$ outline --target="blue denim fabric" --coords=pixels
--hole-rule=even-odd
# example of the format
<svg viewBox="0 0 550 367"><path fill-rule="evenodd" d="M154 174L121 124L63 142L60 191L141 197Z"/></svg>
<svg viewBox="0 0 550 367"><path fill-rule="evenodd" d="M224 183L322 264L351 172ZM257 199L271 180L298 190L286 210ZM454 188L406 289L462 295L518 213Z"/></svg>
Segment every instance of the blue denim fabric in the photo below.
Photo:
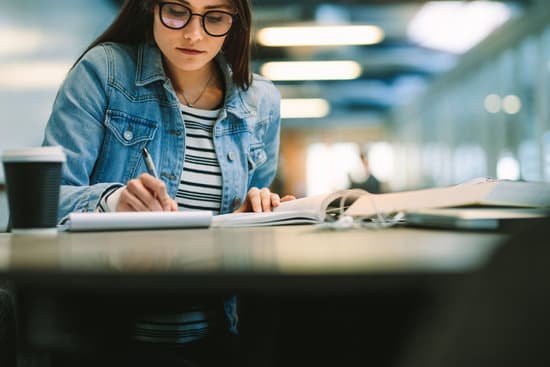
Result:
<svg viewBox="0 0 550 367"><path fill-rule="evenodd" d="M171 197L175 197L184 165L185 139L185 127L178 100L170 81L164 71L160 50L155 45L143 44L139 46L106 43L91 49L70 72L59 91L45 132L44 145L61 145L68 157L64 166L58 215L59 220L72 212L94 211L103 193L112 186L121 185L147 171L141 152L146 146L152 156L160 177L165 183ZM221 54L216 60L224 75L226 88L224 105L214 128L214 143L222 174L223 186L221 213L232 212L242 203L251 187L269 187L275 175L278 157L280 124L280 94L271 82L255 75L251 86L247 91L237 88L232 81L230 68ZM232 331L236 332L236 300L233 296L225 305Z"/></svg>
<svg viewBox="0 0 550 367"><path fill-rule="evenodd" d="M45 132L44 145L61 145L67 155L67 162L64 166L58 220L72 212L94 211L104 191L114 185L121 185L147 171L141 152L146 146L152 156L160 177L166 184L170 196L175 197L184 164L185 128L178 100L170 81L164 72L160 50L153 45L130 46L112 43L106 43L91 49L71 71L59 91ZM269 187L276 173L279 144L280 120L280 94L271 82L256 75L250 88L246 91L236 88L231 79L231 71L221 54L216 60L224 74L226 86L225 102L214 130L214 143L222 174L223 186L221 213L232 212L238 202L243 202L250 187Z"/></svg>

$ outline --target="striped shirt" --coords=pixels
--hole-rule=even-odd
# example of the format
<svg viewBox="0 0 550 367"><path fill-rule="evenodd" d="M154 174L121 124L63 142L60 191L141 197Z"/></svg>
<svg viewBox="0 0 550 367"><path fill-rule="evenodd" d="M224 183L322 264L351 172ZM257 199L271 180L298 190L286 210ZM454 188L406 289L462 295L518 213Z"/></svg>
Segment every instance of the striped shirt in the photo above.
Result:
<svg viewBox="0 0 550 367"><path fill-rule="evenodd" d="M221 205L222 185L222 177L213 142L213 128L219 114L220 110L203 110L181 105L186 133L186 142L184 167L175 199L180 211L210 210L215 214L219 214ZM183 313L168 315L152 315L144 317L137 322L135 328L135 339L145 342L176 344L185 344L205 337L215 324L221 322L216 317L217 313L211 309L214 305L195 305L185 309Z"/></svg>
<svg viewBox="0 0 550 367"><path fill-rule="evenodd" d="M181 105L186 131L186 143L184 167L175 199L180 211L210 210L215 214L219 214L221 205L222 185L222 177L213 142L213 128L219 114L220 110L202 110ZM212 327L221 322L217 308L222 306L209 303L185 307L181 313L164 315L146 315L136 322L134 336L136 340L153 343L182 344L189 343L207 336ZM96 210L103 212L115 211L120 193L120 186L113 186L104 193Z"/></svg>
<svg viewBox="0 0 550 367"><path fill-rule="evenodd" d="M146 315L136 321L134 332L134 338L139 341L151 343L164 344L184 344L198 340L207 336L210 330L221 321L218 315L221 313L216 311L213 304L209 309L206 305L184 306L185 311L175 314ZM221 305L216 307L220 309Z"/></svg>
<svg viewBox="0 0 550 367"><path fill-rule="evenodd" d="M179 186L175 199L178 204L179 209L184 211L207 210L212 211L214 215L219 214L222 200L222 175L214 147L213 136L213 128L219 114L220 110L202 110L182 105L182 112L186 130L186 142L184 167Z"/></svg>

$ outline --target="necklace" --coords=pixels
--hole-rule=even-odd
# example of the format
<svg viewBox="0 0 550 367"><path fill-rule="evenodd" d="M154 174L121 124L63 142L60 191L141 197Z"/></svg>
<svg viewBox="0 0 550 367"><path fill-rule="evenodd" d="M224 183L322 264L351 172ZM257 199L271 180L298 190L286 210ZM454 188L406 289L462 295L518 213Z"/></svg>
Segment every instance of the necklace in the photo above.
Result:
<svg viewBox="0 0 550 367"><path fill-rule="evenodd" d="M208 80L207 81L201 92L197 98L194 101L190 102L188 100L185 96L183 92L183 89L180 93L179 91L178 93L184 100L187 105L188 106L192 108L197 102L201 99L210 83L213 77L213 73L211 73Z"/></svg>

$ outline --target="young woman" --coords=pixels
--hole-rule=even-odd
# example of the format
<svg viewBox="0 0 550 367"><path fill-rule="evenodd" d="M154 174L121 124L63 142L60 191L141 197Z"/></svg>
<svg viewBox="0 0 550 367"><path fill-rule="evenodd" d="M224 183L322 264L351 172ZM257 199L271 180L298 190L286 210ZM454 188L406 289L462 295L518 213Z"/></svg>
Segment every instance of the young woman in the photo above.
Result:
<svg viewBox="0 0 550 367"><path fill-rule="evenodd" d="M68 157L63 173L59 218L75 211L151 211L210 210L217 214L238 211L269 211L291 197L280 198L268 189L276 173L280 125L280 95L271 82L250 73L250 48L251 14L249 0L127 0L112 26L91 45L71 70L59 92L46 128L44 145L62 145ZM135 337L142 342L192 344L212 334L213 315L205 304L190 304L190 310L170 320L150 318L137 323ZM232 298L224 302L229 332L237 333L236 299ZM144 147L149 151L159 177L149 175L143 157ZM161 325L175 325L170 331Z"/></svg>

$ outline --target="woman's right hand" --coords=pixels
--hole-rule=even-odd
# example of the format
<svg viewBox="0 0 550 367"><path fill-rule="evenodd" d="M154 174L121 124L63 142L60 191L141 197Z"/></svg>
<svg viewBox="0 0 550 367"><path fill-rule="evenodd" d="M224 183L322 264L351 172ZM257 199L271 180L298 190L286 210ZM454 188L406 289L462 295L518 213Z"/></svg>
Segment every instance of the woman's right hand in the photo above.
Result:
<svg viewBox="0 0 550 367"><path fill-rule="evenodd" d="M165 183L149 174L145 173L137 178L129 181L126 186L122 189L116 210L121 211L178 211L177 203L168 195Z"/></svg>

